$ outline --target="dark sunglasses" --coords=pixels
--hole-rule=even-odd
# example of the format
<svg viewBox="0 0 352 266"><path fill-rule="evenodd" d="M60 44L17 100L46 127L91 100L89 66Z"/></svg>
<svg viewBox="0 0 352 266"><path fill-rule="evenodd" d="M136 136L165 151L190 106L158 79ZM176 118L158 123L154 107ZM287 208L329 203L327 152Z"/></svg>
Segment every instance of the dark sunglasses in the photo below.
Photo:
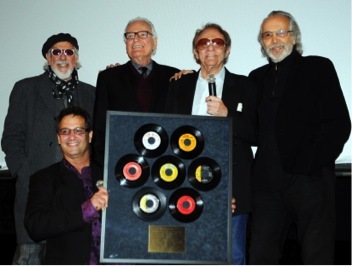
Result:
<svg viewBox="0 0 352 266"><path fill-rule="evenodd" d="M66 56L71 56L75 55L75 53L74 49L64 49L54 48L50 50L51 54L55 56L61 56L63 52Z"/></svg>
<svg viewBox="0 0 352 266"><path fill-rule="evenodd" d="M223 39L219 38L210 39L206 38L201 38L197 43L197 48L201 50L206 49L212 44L214 48L222 49L225 45L225 41Z"/></svg>

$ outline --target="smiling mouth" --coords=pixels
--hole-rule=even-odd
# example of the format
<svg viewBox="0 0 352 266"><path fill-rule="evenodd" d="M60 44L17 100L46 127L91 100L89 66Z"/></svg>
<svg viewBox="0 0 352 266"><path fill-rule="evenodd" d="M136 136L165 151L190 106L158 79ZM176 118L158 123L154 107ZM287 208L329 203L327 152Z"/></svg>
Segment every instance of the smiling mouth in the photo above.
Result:
<svg viewBox="0 0 352 266"><path fill-rule="evenodd" d="M135 45L131 47L133 48L131 49L139 49L144 47L141 45Z"/></svg>

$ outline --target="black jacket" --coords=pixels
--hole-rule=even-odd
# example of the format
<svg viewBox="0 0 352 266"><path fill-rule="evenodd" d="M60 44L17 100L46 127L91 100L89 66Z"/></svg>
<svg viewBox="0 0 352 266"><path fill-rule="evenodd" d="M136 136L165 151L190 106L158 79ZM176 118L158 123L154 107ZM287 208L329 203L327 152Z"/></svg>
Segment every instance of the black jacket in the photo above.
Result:
<svg viewBox="0 0 352 266"><path fill-rule="evenodd" d="M69 171L61 161L35 173L31 178L25 220L25 226L31 238L35 241L39 241L46 240L46 252L43 264L89 264L91 248L91 224L84 222L82 214L81 204L87 200L84 193L83 182L73 172ZM93 191L97 191L95 183L99 178L100 169L93 165L92 167Z"/></svg>

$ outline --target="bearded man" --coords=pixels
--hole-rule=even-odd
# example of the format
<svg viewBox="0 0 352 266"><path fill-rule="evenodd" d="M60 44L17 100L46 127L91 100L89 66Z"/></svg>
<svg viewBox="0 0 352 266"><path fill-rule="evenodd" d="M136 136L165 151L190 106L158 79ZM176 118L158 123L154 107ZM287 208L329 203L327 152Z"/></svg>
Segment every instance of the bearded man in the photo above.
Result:
<svg viewBox="0 0 352 266"><path fill-rule="evenodd" d="M334 264L335 236L335 162L349 137L351 129L351 123L348 110L334 65L329 59L319 56L302 56L301 30L291 14L283 11L273 11L263 20L258 37L263 54L268 59L269 63L251 72L249 76L255 81L259 90L258 95L258 147L255 158L251 183L253 187L252 223L249 264L258 264L275 265L279 264L288 230L293 223L297 228L297 239L301 248L301 257L303 264L315 265Z"/></svg>
<svg viewBox="0 0 352 266"><path fill-rule="evenodd" d="M77 70L80 66L79 59L79 46L76 38L67 33L59 33L48 38L42 48L42 55L46 60L44 73L38 76L24 79L16 82L10 96L8 112L5 119L4 128L1 144L5 155L5 159L10 172L16 179L16 192L14 212L17 243L13 264L41 264L45 249L45 243L35 243L28 235L24 225L24 219L30 176L37 171L61 160L62 155L55 131L55 120L61 110L69 106L79 106L87 110L92 116L95 93L95 87L78 80Z"/></svg>

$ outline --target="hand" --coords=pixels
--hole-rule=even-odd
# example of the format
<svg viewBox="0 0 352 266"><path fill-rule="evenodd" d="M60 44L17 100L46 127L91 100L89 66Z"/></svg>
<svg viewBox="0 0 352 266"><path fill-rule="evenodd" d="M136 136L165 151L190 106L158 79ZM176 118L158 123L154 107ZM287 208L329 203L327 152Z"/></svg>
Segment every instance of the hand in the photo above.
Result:
<svg viewBox="0 0 352 266"><path fill-rule="evenodd" d="M236 204L236 199L234 198L233 197L231 201L232 205L231 208L232 206L232 214L234 214L236 209L236 205L235 202Z"/></svg>
<svg viewBox="0 0 352 266"><path fill-rule="evenodd" d="M175 75L171 77L170 80L171 81L173 79L177 80L181 78L183 74L184 75L189 74L189 73L193 73L195 71L191 70L181 70L180 72L173 74Z"/></svg>
<svg viewBox="0 0 352 266"><path fill-rule="evenodd" d="M96 211L100 211L100 210L104 211L108 206L108 192L106 188L102 186L100 186L98 191L92 196L90 200L94 207Z"/></svg>
<svg viewBox="0 0 352 266"><path fill-rule="evenodd" d="M118 63L114 63L116 64L111 64L106 66L106 69L116 67L121 65ZM99 74L101 71L103 70L99 70Z"/></svg>
<svg viewBox="0 0 352 266"><path fill-rule="evenodd" d="M106 66L106 69L116 67L121 65L118 63L114 63L116 64L111 64Z"/></svg>
<svg viewBox="0 0 352 266"><path fill-rule="evenodd" d="M207 108L207 113L213 115L213 116L226 117L228 114L228 110L221 99L215 96L209 96L206 98Z"/></svg>

